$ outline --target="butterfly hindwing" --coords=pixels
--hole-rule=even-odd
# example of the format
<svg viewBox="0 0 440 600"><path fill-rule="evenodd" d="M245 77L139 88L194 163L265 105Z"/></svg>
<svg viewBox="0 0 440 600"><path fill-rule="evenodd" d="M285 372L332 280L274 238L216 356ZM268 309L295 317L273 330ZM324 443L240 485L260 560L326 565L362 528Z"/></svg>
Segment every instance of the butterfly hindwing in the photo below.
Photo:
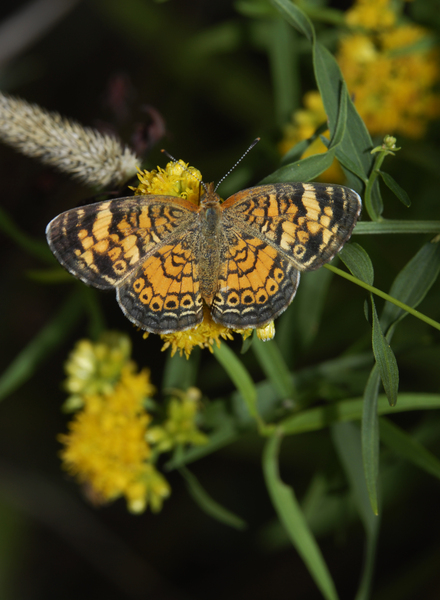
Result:
<svg viewBox="0 0 440 600"><path fill-rule="evenodd" d="M218 289L211 307L211 312L215 321L227 327L236 328L243 327L243 322L248 327L262 327L272 320L287 308L294 296L299 282L299 272L277 250L258 238L238 230L230 229L228 233L228 241L222 259L223 267L219 276Z"/></svg>

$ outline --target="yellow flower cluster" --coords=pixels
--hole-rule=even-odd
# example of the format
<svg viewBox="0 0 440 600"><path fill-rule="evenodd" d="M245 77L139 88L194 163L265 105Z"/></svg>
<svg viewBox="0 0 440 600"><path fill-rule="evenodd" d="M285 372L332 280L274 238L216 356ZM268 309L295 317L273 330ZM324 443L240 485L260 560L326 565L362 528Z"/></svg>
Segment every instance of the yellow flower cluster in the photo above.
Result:
<svg viewBox="0 0 440 600"><path fill-rule="evenodd" d="M84 396L90 394L107 394L112 392L116 383L120 379L122 368L126 365L130 355L131 347L129 338L114 332L105 332L98 343L93 343L89 340L85 339L78 342L74 350L70 355L65 367L67 377L64 383L64 387L70 395L65 404L66 411L79 409L82 405Z"/></svg>
<svg viewBox="0 0 440 600"><path fill-rule="evenodd" d="M440 80L439 49L433 46L429 31L413 24L401 23L395 10L396 3L386 0L356 0L353 6L346 14L346 22L351 26L363 26L363 31L354 31L341 39L336 57L346 80L349 91L354 97L355 104L367 127L372 135L382 135L386 133L399 133L408 137L419 138L425 134L428 122L440 116L440 96L434 88Z"/></svg>
<svg viewBox="0 0 440 600"><path fill-rule="evenodd" d="M175 394L170 398L167 407L167 419L159 426L149 428L146 438L155 448L159 452L167 452L177 446L183 446L187 444L198 445L202 445L208 442L207 436L200 431L196 424L201 397L200 391L196 388L189 388L185 394L176 389Z"/></svg>
<svg viewBox="0 0 440 600"><path fill-rule="evenodd" d="M177 162L169 162L164 169L159 167L155 170L149 171L146 170L138 172L139 185L134 189L135 195L147 195L152 194L174 196L183 198L195 204L199 203L202 178L200 171L193 167L191 167L181 160Z"/></svg>
<svg viewBox="0 0 440 600"><path fill-rule="evenodd" d="M171 449L176 445L206 443L207 437L196 427L199 403L194 401L194 392L188 393L170 403L164 424L151 427L152 417L145 409L145 405L154 392L147 369L138 372L135 363L129 359L131 353L130 340L122 334L107 333L96 343L86 340L81 340L70 355L66 365L67 378L66 387L75 392L76 403L68 402L68 408L77 410L68 427L68 433L59 437L63 447L61 455L65 468L81 482L95 501L102 503L124 496L131 512L138 513L143 511L149 506L153 512L159 511L165 498L170 494L169 484L154 465L160 453Z"/></svg>
<svg viewBox="0 0 440 600"><path fill-rule="evenodd" d="M252 329L237 329L231 330L213 321L209 309L205 306L204 313L204 318L201 324L192 329L184 331L160 335L165 343L162 348L162 352L171 347L171 357L178 351L181 356L184 354L188 359L194 347L199 347L213 352L214 344L219 346L222 339L227 340L232 340L233 336L231 332L237 333L242 335L245 340L251 333ZM148 337L148 333L144 333L144 338ZM274 335L273 331L273 336L267 339L272 339ZM257 330L258 333L263 330Z"/></svg>
<svg viewBox="0 0 440 600"><path fill-rule="evenodd" d="M390 0L356 0L352 8L346 11L345 16L346 23L351 27L359 27L372 30L377 29L383 29L388 28L394 25L396 21L396 13L390 5Z"/></svg>
<svg viewBox="0 0 440 600"><path fill-rule="evenodd" d="M136 195L156 194L174 196L186 199L191 202L198 204L200 200L200 192L202 176L199 170L189 166L181 160L177 162L169 162L163 170L159 166L157 170L139 172L138 177L140 182L137 188L133 188ZM244 339L252 333L252 329L230 329L218 324L213 321L209 310L206 306L204 313L204 318L201 324L189 330L161 335L164 342L163 351L170 347L172 356L178 351L180 355L184 354L188 358L194 347L207 348L212 352L214 344L219 345L222 339L232 339L232 332L243 335ZM264 340L272 339L275 333L273 322L265 327L257 330L257 335ZM148 337L149 333L143 333L144 338Z"/></svg>
<svg viewBox="0 0 440 600"><path fill-rule="evenodd" d="M398 12L401 3L391 0L355 0L352 7L345 13L345 21L352 31L341 38L336 56L358 111L372 135L399 134L418 139L424 135L430 121L440 117L440 96L436 89L440 80L440 55L438 47L433 46L432 37L427 29L400 20ZM286 126L280 148L282 156L298 142L309 138L326 119L324 108L319 93L313 90L307 93L303 98L304 107L293 114L291 123ZM342 171L333 165L330 169L320 177L330 182L343 181ZM325 145L319 140L315 140L304 153L303 157L325 151Z"/></svg>

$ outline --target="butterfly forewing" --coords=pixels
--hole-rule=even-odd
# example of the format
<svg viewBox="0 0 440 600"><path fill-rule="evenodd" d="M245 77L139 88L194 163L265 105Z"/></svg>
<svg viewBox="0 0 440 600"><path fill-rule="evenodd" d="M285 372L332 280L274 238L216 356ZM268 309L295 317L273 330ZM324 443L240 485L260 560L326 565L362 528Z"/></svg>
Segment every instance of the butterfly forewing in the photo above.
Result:
<svg viewBox="0 0 440 600"><path fill-rule="evenodd" d="M90 285L103 289L110 289L117 286L152 252L161 244L187 230L194 220L198 208L184 200L165 196L134 196L106 201L70 210L59 215L49 223L46 233L50 248L62 265L74 275Z"/></svg>
<svg viewBox="0 0 440 600"><path fill-rule="evenodd" d="M274 247L280 252L300 271L316 269L332 259L350 237L361 211L361 200L355 192L343 186L315 183L283 183L255 187L236 193L224 202L222 207L228 218L238 226L248 230Z"/></svg>

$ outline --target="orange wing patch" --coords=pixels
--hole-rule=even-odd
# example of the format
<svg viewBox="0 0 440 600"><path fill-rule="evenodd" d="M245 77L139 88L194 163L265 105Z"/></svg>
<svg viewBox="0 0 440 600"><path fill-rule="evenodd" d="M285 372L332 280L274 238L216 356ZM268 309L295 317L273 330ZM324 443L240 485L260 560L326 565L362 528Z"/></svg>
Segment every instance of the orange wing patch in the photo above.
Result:
<svg viewBox="0 0 440 600"><path fill-rule="evenodd" d="M165 245L145 260L135 273L118 286L117 291L118 301L127 317L140 327L156 333L167 333L181 330L196 326L203 320L203 303L200 291L200 284L198 274L198 269L190 239L183 239L175 245Z"/></svg>
<svg viewBox="0 0 440 600"><path fill-rule="evenodd" d="M212 315L215 321L227 327L261 327L271 321L287 307L294 295L299 281L299 273L273 248L257 238L235 231L224 256L224 267L219 279L219 286L211 307Z"/></svg>

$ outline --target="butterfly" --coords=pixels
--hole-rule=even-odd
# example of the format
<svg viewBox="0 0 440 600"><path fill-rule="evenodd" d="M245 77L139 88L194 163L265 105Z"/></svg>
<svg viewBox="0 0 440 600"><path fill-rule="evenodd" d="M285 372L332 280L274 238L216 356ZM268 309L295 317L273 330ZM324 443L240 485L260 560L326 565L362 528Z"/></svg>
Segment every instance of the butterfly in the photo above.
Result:
<svg viewBox="0 0 440 600"><path fill-rule="evenodd" d="M358 194L345 186L317 183L279 183L253 187L237 192L222 203L212 184L207 185L198 206L184 199L172 196L147 195L107 200L62 213L48 224L46 234L50 248L61 264L72 274L87 284L103 290L115 289L118 303L126 316L141 329L160 334L182 331L193 328L203 321L204 307L208 307L214 321L228 328L241 329L263 327L284 311L292 301L297 289L301 272L317 269L332 259L349 238L360 215L362 203Z"/></svg>

